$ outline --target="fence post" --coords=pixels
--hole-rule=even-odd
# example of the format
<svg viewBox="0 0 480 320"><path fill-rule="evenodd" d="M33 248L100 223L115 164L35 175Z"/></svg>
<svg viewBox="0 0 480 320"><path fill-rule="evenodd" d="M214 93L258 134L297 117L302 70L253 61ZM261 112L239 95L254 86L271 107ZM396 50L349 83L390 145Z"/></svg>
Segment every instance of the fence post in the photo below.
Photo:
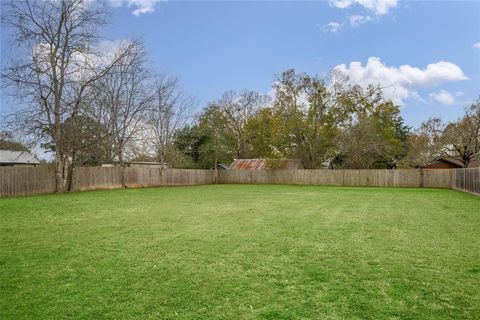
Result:
<svg viewBox="0 0 480 320"><path fill-rule="evenodd" d="M423 188L424 186L424 173L423 168L420 168L420 188Z"/></svg>
<svg viewBox="0 0 480 320"><path fill-rule="evenodd" d="M125 165L123 164L121 164L122 172L121 180L122 188L126 188L126 174Z"/></svg>
<svg viewBox="0 0 480 320"><path fill-rule="evenodd" d="M370 172L354 170L312 170L284 171L280 170L259 172L255 171L232 170L219 172L210 170L190 170L168 169L162 168L160 185L183 185L233 183L244 184L252 183L304 184L311 183L321 185L348 185L386 187L403 185L422 188L426 186L455 189L478 194L480 193L480 168L472 169L432 170L427 171L423 169L392 171L394 170L375 170ZM151 177L155 176L155 181L160 173L149 168L130 168L124 166L111 168L81 167L74 168L71 182L73 191L91 190L95 189L155 186ZM52 193L55 189L55 175L53 169L48 167L29 168L1 167L0 172L0 197L9 196L24 196L33 194Z"/></svg>

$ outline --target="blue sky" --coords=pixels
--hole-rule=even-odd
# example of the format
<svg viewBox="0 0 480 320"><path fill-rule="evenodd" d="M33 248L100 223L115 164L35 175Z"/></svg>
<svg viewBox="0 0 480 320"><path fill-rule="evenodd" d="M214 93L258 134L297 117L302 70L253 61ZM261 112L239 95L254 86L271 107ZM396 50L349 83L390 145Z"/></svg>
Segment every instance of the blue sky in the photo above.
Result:
<svg viewBox="0 0 480 320"><path fill-rule="evenodd" d="M101 32L109 40L116 40L136 35L144 39L153 68L179 78L183 89L197 99L199 109L209 101L216 99L226 90L251 89L266 93L270 91L273 76L288 68L312 74L323 75L339 65L357 83L379 82L383 86L388 86L387 95L402 105L402 114L408 124L414 126L432 116L440 116L446 120L454 120L462 114L463 108L480 95L480 1L438 1L356 0L260 2L252 1L239 2L227 1L207 2L199 1L113 0L111 24ZM6 34L2 32L2 48L6 47ZM2 113L6 110L6 99L2 97ZM2 62L9 53L2 49Z"/></svg>

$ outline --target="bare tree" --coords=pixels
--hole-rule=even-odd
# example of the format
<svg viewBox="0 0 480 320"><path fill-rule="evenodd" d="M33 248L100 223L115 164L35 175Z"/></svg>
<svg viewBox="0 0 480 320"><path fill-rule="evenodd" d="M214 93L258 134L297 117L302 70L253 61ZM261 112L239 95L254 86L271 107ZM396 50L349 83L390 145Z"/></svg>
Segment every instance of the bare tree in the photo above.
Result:
<svg viewBox="0 0 480 320"><path fill-rule="evenodd" d="M184 94L179 88L177 79L168 77L164 75L160 75L156 77L153 86L153 98L149 108L148 108L145 120L145 127L147 131L146 137L149 144L159 162L163 165L167 159L168 154L174 151L173 147L176 134L185 127L190 118L194 104L194 100L190 97Z"/></svg>
<svg viewBox="0 0 480 320"><path fill-rule="evenodd" d="M102 123L110 134L111 138L111 160L118 161L123 167L125 160L125 147L133 138L140 128L145 111L152 100L153 96L148 87L149 81L151 77L146 67L146 54L142 44L137 41L129 41L120 45L117 50L123 52L125 46L133 48L103 77L95 85L95 103L91 114Z"/></svg>
<svg viewBox="0 0 480 320"><path fill-rule="evenodd" d="M404 167L421 168L425 167L442 154L443 145L442 144L442 133L445 127L445 126L440 118L431 118L421 123L419 128L412 133L408 135L407 141L408 145L408 151L404 158L400 162L400 166Z"/></svg>
<svg viewBox="0 0 480 320"><path fill-rule="evenodd" d="M133 47L128 46L112 55L102 55L95 48L97 29L106 23L108 13L101 3L72 0L46 1L20 0L4 3L2 9L2 22L11 29L11 43L16 53L2 71L2 84L12 96L21 101L24 105L13 115L12 123L28 135L33 135L44 141L51 142L55 154L56 170L56 192L64 192L67 185L68 171L71 160L60 144L63 133L62 124L67 118L78 115L84 106L85 97L89 95L92 85L107 74Z"/></svg>
<svg viewBox="0 0 480 320"><path fill-rule="evenodd" d="M248 145L247 137L246 126L249 119L254 116L261 108L265 107L268 101L268 97L254 91L244 90L239 92L231 91L226 91L216 104L228 119L228 124L234 134L236 142L236 147L235 154L237 158L245 158L247 153L247 143Z"/></svg>

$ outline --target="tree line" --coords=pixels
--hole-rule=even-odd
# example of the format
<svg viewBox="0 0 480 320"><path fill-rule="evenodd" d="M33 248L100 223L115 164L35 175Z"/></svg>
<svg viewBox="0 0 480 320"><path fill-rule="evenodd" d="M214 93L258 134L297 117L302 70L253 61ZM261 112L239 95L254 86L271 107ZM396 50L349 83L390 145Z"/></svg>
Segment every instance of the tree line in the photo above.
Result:
<svg viewBox="0 0 480 320"><path fill-rule="evenodd" d="M226 92L222 97L205 108L194 123L179 131L174 142L174 147L182 156L177 164L186 167L208 168L219 162L229 163L236 158L300 158L306 168L373 169L422 168L438 157L456 157L465 167L480 153L480 99L467 108L463 117L457 121L444 124L440 118L429 119L421 124L420 128L415 130L405 125L400 113L400 107L383 96L381 87L372 84L366 88L349 84L348 79L334 72L326 79L304 73L297 73L292 69L282 73L274 79L272 98L253 91Z"/></svg>
<svg viewBox="0 0 480 320"><path fill-rule="evenodd" d="M112 44L99 39L98 32L108 21L110 12L104 3L78 0L42 1L21 0L2 3L2 23L11 29L11 47L16 53L1 71L2 86L21 106L4 121L19 135L53 152L58 193L70 189L74 167L80 165L96 165L112 161L122 166L128 161L156 161L183 168L211 168L222 162L229 163L236 158L300 158L306 168L381 168L422 167L440 155L457 156L465 166L480 152L480 99L473 103L460 120L446 124L439 119L428 119L416 131L405 125L400 113L400 107L384 97L380 86L372 84L366 88L350 84L347 78L335 71L325 78L289 70L275 76L271 94L266 95L251 90L227 91L217 100L210 103L196 116L192 116L196 104L194 99L182 91L176 78L152 70L142 41L135 38ZM11 139L5 136L0 139L0 145L12 145Z"/></svg>

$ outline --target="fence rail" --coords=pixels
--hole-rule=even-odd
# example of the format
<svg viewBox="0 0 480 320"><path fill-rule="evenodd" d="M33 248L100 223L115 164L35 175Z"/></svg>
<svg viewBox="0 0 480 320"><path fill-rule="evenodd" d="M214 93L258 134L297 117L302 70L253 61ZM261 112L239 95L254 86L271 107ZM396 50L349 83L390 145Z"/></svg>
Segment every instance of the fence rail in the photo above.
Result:
<svg viewBox="0 0 480 320"><path fill-rule="evenodd" d="M145 168L127 168L79 167L74 170L72 182L72 191L79 191L120 188L124 185L129 188L169 186L182 186L219 183L226 184L292 184L315 185L358 186L387 187L416 187L451 188L472 193L480 194L480 168L433 170L328 170L321 169L311 170L272 170L262 171L222 170L218 171L218 177L214 170L196 170ZM54 167L0 167L0 197L15 196L23 196L50 193L55 192L55 180Z"/></svg>

